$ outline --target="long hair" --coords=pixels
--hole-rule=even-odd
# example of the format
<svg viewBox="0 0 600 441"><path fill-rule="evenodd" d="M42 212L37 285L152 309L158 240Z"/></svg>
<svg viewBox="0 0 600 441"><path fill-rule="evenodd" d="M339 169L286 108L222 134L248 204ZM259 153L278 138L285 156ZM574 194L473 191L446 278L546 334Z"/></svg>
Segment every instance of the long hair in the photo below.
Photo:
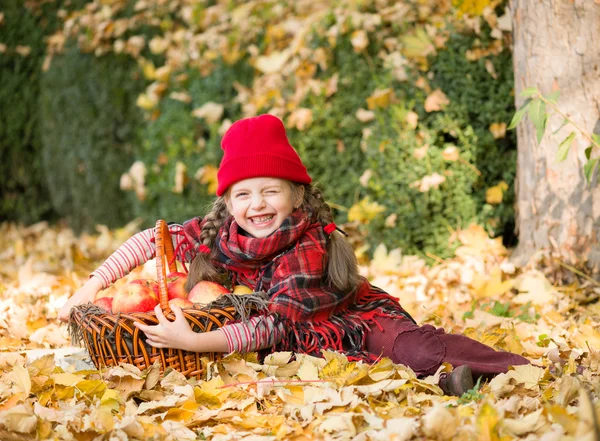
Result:
<svg viewBox="0 0 600 441"><path fill-rule="evenodd" d="M211 249L211 253L198 253L191 263L186 288L188 292L201 280L220 281L223 274L212 262L216 252L215 247L217 233L229 215L227 204L229 191L225 195L216 199L210 211L206 216L200 235L200 244L204 244ZM353 249L344 236L336 230L329 235L327 242L327 254L326 283L332 289L344 292L351 292L360 284L360 278L356 259ZM311 184L299 184L290 182L294 201L301 201L300 205L295 203L294 208L303 208L313 214L313 219L324 225L334 222L331 207L326 203L320 190Z"/></svg>

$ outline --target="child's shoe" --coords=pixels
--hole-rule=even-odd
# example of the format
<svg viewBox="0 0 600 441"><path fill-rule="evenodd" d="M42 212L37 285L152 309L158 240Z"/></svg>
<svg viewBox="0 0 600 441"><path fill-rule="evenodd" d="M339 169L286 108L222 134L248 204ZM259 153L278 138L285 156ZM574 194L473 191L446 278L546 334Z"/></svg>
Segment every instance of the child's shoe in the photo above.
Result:
<svg viewBox="0 0 600 441"><path fill-rule="evenodd" d="M474 385L471 368L467 365L463 365L456 368L451 373L441 373L440 376L439 385L445 395L461 396L466 392L474 387Z"/></svg>

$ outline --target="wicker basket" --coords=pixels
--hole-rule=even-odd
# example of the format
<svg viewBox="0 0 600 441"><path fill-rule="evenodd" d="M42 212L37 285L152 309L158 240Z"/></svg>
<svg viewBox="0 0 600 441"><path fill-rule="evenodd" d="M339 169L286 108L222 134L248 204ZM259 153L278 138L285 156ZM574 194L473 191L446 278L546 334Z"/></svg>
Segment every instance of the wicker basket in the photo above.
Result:
<svg viewBox="0 0 600 441"><path fill-rule="evenodd" d="M73 307L70 316L70 329L73 340L83 342L97 368L115 366L121 363L129 363L143 370L158 361L162 371L170 367L182 373L187 377L201 378L204 373L204 365L202 359L215 360L220 356L215 353L197 353L175 349L154 348L146 343L145 334L132 324L136 322L149 325L158 325L158 320L154 312L143 313L117 314L108 313L92 303ZM173 247L166 221L158 220L156 226L155 234L156 246L156 261L161 308L168 319L173 320L175 315L170 309L168 303L165 260L170 272L176 271L176 265L173 258ZM182 310L184 315L195 332L208 332L224 325L226 321L238 319L233 306L215 308L196 304L195 307Z"/></svg>

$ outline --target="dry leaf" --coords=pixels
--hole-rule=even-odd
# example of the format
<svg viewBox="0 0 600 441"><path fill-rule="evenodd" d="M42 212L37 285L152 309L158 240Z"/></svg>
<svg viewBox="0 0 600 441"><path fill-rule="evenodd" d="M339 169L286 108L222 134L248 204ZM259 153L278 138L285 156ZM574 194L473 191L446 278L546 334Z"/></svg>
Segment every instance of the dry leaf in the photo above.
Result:
<svg viewBox="0 0 600 441"><path fill-rule="evenodd" d="M450 102L448 98L441 89L438 88L429 94L425 101L424 106L426 112L431 112L443 110Z"/></svg>
<svg viewBox="0 0 600 441"><path fill-rule="evenodd" d="M212 102L207 102L202 106L193 110L192 112L192 116L206 120L207 123L212 124L216 123L220 121L224 112L224 105Z"/></svg>
<svg viewBox="0 0 600 441"><path fill-rule="evenodd" d="M367 110L363 109L358 109L355 115L358 120L363 123L371 121L376 118L375 117L375 113L372 111Z"/></svg>
<svg viewBox="0 0 600 441"><path fill-rule="evenodd" d="M369 41L367 34L364 30L357 30L352 33L350 41L352 45L355 52L359 53L368 47Z"/></svg>

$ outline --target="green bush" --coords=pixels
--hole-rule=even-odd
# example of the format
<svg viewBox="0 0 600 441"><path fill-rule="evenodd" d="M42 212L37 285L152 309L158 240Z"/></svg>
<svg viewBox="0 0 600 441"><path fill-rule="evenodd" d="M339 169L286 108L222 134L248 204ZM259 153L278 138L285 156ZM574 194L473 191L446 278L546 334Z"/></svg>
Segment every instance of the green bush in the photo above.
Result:
<svg viewBox="0 0 600 441"><path fill-rule="evenodd" d="M476 137L476 148L473 154L472 163L481 173L481 178L473 186L473 197L477 205L477 220L487 226L491 234L503 236L505 244L514 245L516 241L514 230L514 181L516 174L516 136L514 131L508 131L503 139L495 139L489 129L492 123L509 123L515 110L514 105L512 55L509 50L505 49L497 55L485 57L475 61L468 61L465 55L466 50L478 43L485 46L490 43L488 34L484 31L478 40L471 35L453 33L447 44L447 48L432 60L430 71L433 73L432 88L440 87L452 102L444 112L452 120L466 122L471 126ZM485 191L502 181L506 182L509 187L501 204L493 206L485 203ZM492 77L485 67L486 61L492 64L496 78Z"/></svg>
<svg viewBox="0 0 600 441"><path fill-rule="evenodd" d="M240 105L234 102L236 92L232 84L236 82L249 86L252 76L252 70L246 63L240 62L232 66L217 60L217 68L210 74L204 77L197 70L191 69L186 72L188 79L180 86L187 91L192 99L188 104L169 98L162 100L159 108L160 114L156 120L147 123L142 132L141 141L136 152L136 158L144 162L147 169L146 184L147 195L144 201L134 201L135 214L143 219L145 226L150 226L158 218L181 221L206 213L208 207L216 196L208 191L208 185L195 178L195 174L201 167L208 166L218 167L222 154L220 146L221 134L219 133L220 123L211 124L192 115L192 111L208 102L215 102L224 105L223 119L228 119L233 122L241 117ZM186 165L188 178L182 193L174 193L176 165L179 160ZM136 197L131 193L132 200Z"/></svg>
<svg viewBox="0 0 600 441"><path fill-rule="evenodd" d="M42 114L41 128L43 135L42 159L53 207L77 230L88 229L99 223L114 227L130 221L133 216L133 210L119 187L120 177L133 161L134 147L137 142L137 130L142 121L141 115L135 103L137 96L143 88L143 83L133 77L139 75L136 63L124 56L110 55L99 57L83 53L70 46L63 55L55 57L49 70L42 78L40 102Z"/></svg>
<svg viewBox="0 0 600 441"><path fill-rule="evenodd" d="M37 11L24 8L21 1L7 0L2 4L3 22L0 26L0 42L6 45L6 51L0 54L0 191L2 195L0 202L0 219L31 223L44 219L53 218L54 214L44 179L44 172L40 158L41 140L39 126L38 98L41 69L45 54L45 44L43 39L54 27L54 5L47 4ZM18 46L29 48L30 52L20 54L16 51Z"/></svg>
<svg viewBox="0 0 600 441"><path fill-rule="evenodd" d="M327 79L334 73L339 74L338 91L329 98L324 94L319 95L309 94L301 106L312 110L314 123L304 131L289 128L288 132L291 144L298 150L315 184L322 189L327 200L335 207L340 207L343 211L337 211L337 221L343 221L346 217L345 211L357 201L360 193L359 179L365 169L365 155L361 147L361 141L363 124L358 121L355 115L358 108L366 108L366 100L382 81L381 75L385 75L385 70L378 66L378 72L373 70L363 55L357 54L353 50L348 36L339 39L334 47L329 47L332 57L328 70L319 76L323 79Z"/></svg>
<svg viewBox="0 0 600 441"><path fill-rule="evenodd" d="M495 140L489 129L491 124L509 121L514 108L512 93L512 64L508 50L489 58L495 69L496 79L486 70L485 59L469 62L464 53L477 42L474 36L454 33L443 50L430 59L430 90L439 88L446 94L450 102L442 112L426 112L423 106L428 92L414 86L418 72L406 83L394 83L392 87L401 103L391 111L382 111L371 128L374 134L368 141L368 164L374 175L368 185L367 195L387 208L385 212L365 227L371 246L382 242L391 247L399 247L409 253L431 253L444 257L452 253L447 241L452 231L477 221L487 226L491 234L506 235L505 243L511 244L514 239L513 185L515 172L516 144L513 133L509 132L504 139ZM504 180L509 186L502 203L495 206L486 203L486 190ZM441 185L422 192L413 184L435 172L446 179ZM414 110L419 116L419 125L415 132L401 122L408 110ZM444 149L456 145L461 156L458 161L446 161L442 155ZM429 143L426 157L417 160L413 154L416 147ZM395 226L385 225L385 219L392 214L398 215Z"/></svg>

